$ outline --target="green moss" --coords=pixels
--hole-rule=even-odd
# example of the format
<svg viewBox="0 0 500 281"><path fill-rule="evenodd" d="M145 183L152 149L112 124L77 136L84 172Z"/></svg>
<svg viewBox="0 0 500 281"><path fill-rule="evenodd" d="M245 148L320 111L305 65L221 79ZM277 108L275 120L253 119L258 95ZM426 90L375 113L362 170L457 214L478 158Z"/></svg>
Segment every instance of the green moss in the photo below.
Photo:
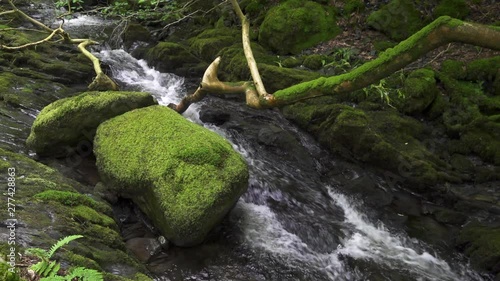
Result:
<svg viewBox="0 0 500 281"><path fill-rule="evenodd" d="M389 48L391 48L395 46L397 44L391 41L381 40L374 42L374 48L379 52L381 52Z"/></svg>
<svg viewBox="0 0 500 281"><path fill-rule="evenodd" d="M300 66L303 62L303 59L299 59L296 57L288 57L282 61L281 64L283 67L292 68Z"/></svg>
<svg viewBox="0 0 500 281"><path fill-rule="evenodd" d="M500 56L494 56L496 57L475 60L467 64L466 68L467 70L466 79L470 81L494 81L499 71L500 60Z"/></svg>
<svg viewBox="0 0 500 281"><path fill-rule="evenodd" d="M160 42L152 48L147 51L146 56L146 60L153 66L161 71L166 72L170 72L174 71L178 68L186 64L198 63L201 60L192 55L187 48L180 44L172 42Z"/></svg>
<svg viewBox="0 0 500 281"><path fill-rule="evenodd" d="M106 185L116 189L122 194L132 198L150 218L166 238L179 245L191 245L200 243L213 226L226 214L247 187L248 173L245 163L240 155L234 151L229 143L216 134L188 121L169 108L158 106L152 106L127 113L107 121L98 128L94 149L100 174Z"/></svg>
<svg viewBox="0 0 500 281"><path fill-rule="evenodd" d="M312 70L318 70L323 67L323 66L326 62L327 57L323 55L315 54L311 55L310 55L304 58L303 65L308 68Z"/></svg>
<svg viewBox="0 0 500 281"><path fill-rule="evenodd" d="M72 251L65 251L62 255L62 259L66 261L75 266L86 267L84 268L94 269L102 272L103 270L96 261L93 260L78 254L73 253Z"/></svg>
<svg viewBox="0 0 500 281"><path fill-rule="evenodd" d="M135 92L87 92L80 95L73 97L61 99L49 105L43 109L37 117L31 129L31 132L26 142L28 146L39 154L44 155L65 155L74 150L90 148L97 126L104 121L108 119L133 109L151 105L158 104L151 95L147 93Z"/></svg>
<svg viewBox="0 0 500 281"><path fill-rule="evenodd" d="M441 0L437 6L435 8L433 13L434 17L445 16L449 16L454 18L463 19L469 14L469 10L468 5L465 0Z"/></svg>
<svg viewBox="0 0 500 281"><path fill-rule="evenodd" d="M471 223L462 230L457 241L458 244L464 247L466 255L470 257L472 264L476 267L483 270L492 270L494 266L500 262L500 227L490 227L485 225L481 225L477 223Z"/></svg>
<svg viewBox="0 0 500 281"><path fill-rule="evenodd" d="M347 15L349 15L353 13L354 12L360 12L364 10L365 6L364 2L360 0L348 0L344 5L344 13Z"/></svg>
<svg viewBox="0 0 500 281"><path fill-rule="evenodd" d="M458 80L462 80L466 78L467 73L466 72L466 68L465 63L459 61L451 60L446 60L441 64L441 68L440 71L444 74L450 77Z"/></svg>
<svg viewBox="0 0 500 281"><path fill-rule="evenodd" d="M93 209L87 206L80 205L71 209L71 216L78 221L83 222L81 223L89 222L101 225L107 227L116 227L115 221L111 218L105 215L99 213Z"/></svg>
<svg viewBox="0 0 500 281"><path fill-rule="evenodd" d="M436 97L439 93L434 76L434 71L427 69L420 69L411 73L407 78L404 83L403 93L405 94L404 103L402 107L402 111L408 114L414 114L421 113L427 109L432 103Z"/></svg>
<svg viewBox="0 0 500 281"><path fill-rule="evenodd" d="M372 27L384 33L394 40L399 41L418 31L423 25L420 14L411 1L399 0L392 0L381 8L371 14L367 19L367 24Z"/></svg>
<svg viewBox="0 0 500 281"><path fill-rule="evenodd" d="M102 220L110 224L114 224L115 228L116 229L112 229L108 227L95 224L91 223L84 227L81 234L87 237L93 237L93 242L99 242L113 249L125 250L125 246L114 222L108 218L104 218L103 216L95 217L83 215L86 219L95 220L93 221ZM101 260L101 262L109 262L109 260L107 261Z"/></svg>
<svg viewBox="0 0 500 281"><path fill-rule="evenodd" d="M326 78L322 77L308 82L295 85L288 88L277 91L274 94L276 104L292 100L299 100L310 96L311 91L320 92L327 95L339 92L340 85L345 81L353 81L371 72L375 69L381 67L399 57L403 53L411 54L415 51L424 47L422 44L427 44L425 39L430 32L443 25L449 25L462 24L463 22L454 20L446 16L439 18L393 48L387 50L376 59L362 65L347 73L340 75Z"/></svg>
<svg viewBox="0 0 500 281"><path fill-rule="evenodd" d="M201 33L197 36L193 38L189 39L190 47L191 52L197 55L207 61L213 61L217 56L220 50L224 48L232 45L241 41L240 30L222 27L221 28L211 29L206 30Z"/></svg>
<svg viewBox="0 0 500 281"><path fill-rule="evenodd" d="M23 223L30 231L24 234L29 247L33 246L48 249L62 236L77 234L82 234L86 237L67 246L66 251L60 252L61 259L72 265L93 268L100 270L111 270L118 262L118 257L123 260L120 265L127 265L126 270L132 268L139 268L139 264L129 257L126 263L125 247L117 226L111 218L106 215L111 212L110 207L94 200L85 194L92 194L92 187L85 186L75 181L65 177L53 169L32 160L23 155L14 153L8 150L0 149L1 160L8 163L7 167L15 167L17 179L16 204L24 207L16 209L16 216L22 219ZM6 220L6 213L0 213L0 220ZM1 178L0 184L5 184Z"/></svg>
<svg viewBox="0 0 500 281"><path fill-rule="evenodd" d="M47 202L48 201L54 201L58 202L67 206L76 206L81 205L89 207L105 213L111 213L111 208L107 205L96 201L89 196L74 192L63 191L53 190L51 189L35 195L34 198Z"/></svg>
<svg viewBox="0 0 500 281"><path fill-rule="evenodd" d="M259 43L263 44L279 54L298 54L304 49L311 47L321 42L335 37L340 31L336 24L333 10L311 1L293 0L289 0L278 5L269 10L259 30Z"/></svg>

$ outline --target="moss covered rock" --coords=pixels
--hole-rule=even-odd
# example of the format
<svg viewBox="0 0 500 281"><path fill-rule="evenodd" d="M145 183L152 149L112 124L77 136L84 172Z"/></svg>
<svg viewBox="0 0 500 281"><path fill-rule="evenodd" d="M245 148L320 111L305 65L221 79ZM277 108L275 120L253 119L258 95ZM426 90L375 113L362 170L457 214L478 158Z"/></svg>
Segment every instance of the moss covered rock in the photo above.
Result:
<svg viewBox="0 0 500 281"><path fill-rule="evenodd" d="M218 53L224 48L232 45L236 43L241 41L240 30L224 27L220 27L218 28L205 30L194 38L189 39L190 49L192 53L207 61L212 61L216 58Z"/></svg>
<svg viewBox="0 0 500 281"><path fill-rule="evenodd" d="M186 64L198 63L200 60L190 53L187 48L180 44L172 42L160 42L152 48L148 50L145 57L149 64L153 66L160 71L165 72L172 72Z"/></svg>
<svg viewBox="0 0 500 281"><path fill-rule="evenodd" d="M406 38L420 29L424 24L421 19L420 14L411 1L401 0L392 0L380 9L372 13L367 19L367 24L372 27L384 33L394 40L400 41Z"/></svg>
<svg viewBox="0 0 500 281"><path fill-rule="evenodd" d="M41 155L54 155L58 156L65 155L82 145L81 149L90 149L97 126L104 121L115 116L122 114L133 109L158 104L149 93L135 92L87 92L77 96L59 100L49 105L43 109L37 117L31 129L31 132L27 140L27 145Z"/></svg>
<svg viewBox="0 0 500 281"><path fill-rule="evenodd" d="M500 274L500 227L484 225L477 223L471 223L462 229L456 244L465 250L465 254L469 256L473 265L478 269L487 270L495 274Z"/></svg>
<svg viewBox="0 0 500 281"><path fill-rule="evenodd" d="M455 18L461 19L465 18L468 14L469 13L469 9L468 5L465 0L441 0L437 6L435 8L433 12L433 16L436 18L442 16L449 16Z"/></svg>
<svg viewBox="0 0 500 281"><path fill-rule="evenodd" d="M419 141L419 137L424 131L423 126L413 119L400 115L396 110L374 111L357 109L346 105L334 104L328 104L324 97L315 101L314 99L284 107L283 112L285 116L313 134L329 150L349 158L353 158L380 167L391 172L397 182L409 182L413 184L413 188L427 188L441 180L450 178L443 173L451 168L435 156Z"/></svg>
<svg viewBox="0 0 500 281"><path fill-rule="evenodd" d="M280 4L269 11L260 27L258 41L262 44L270 48L274 51L280 54L296 54L307 48L311 47L321 42L334 38L340 31L336 24L335 15L334 10L312 1L290 0Z"/></svg>
<svg viewBox="0 0 500 281"><path fill-rule="evenodd" d="M434 71L427 69L420 69L411 73L405 81L403 90L405 95L402 111L408 114L412 114L421 113L429 107L435 99L439 93L434 76Z"/></svg>
<svg viewBox="0 0 500 281"><path fill-rule="evenodd" d="M191 246L202 242L210 230L219 223L246 189L248 184L248 170L245 162L239 154L235 152L228 142L216 134L187 120L169 108L160 106L154 106L132 111L107 121L100 125L97 131L94 150L100 175L108 186L124 196L131 197L148 216L164 236L175 244L181 246Z"/></svg>
<svg viewBox="0 0 500 281"><path fill-rule="evenodd" d="M17 227L16 246L18 253L23 253L26 248L33 247L48 249L60 239L65 236L78 234L86 236L63 247L65 251L57 251L55 258L71 266L83 266L104 272L108 271L106 280L115 280L119 278L126 280L133 279L136 272L145 270L139 263L127 254L117 225L114 220L111 206L103 201L93 192L93 188L67 178L57 171L49 167L34 161L23 155L6 150L0 148L0 173L6 175L8 168L15 168L16 180L16 193L15 191ZM132 276L116 276L112 274L116 268L122 268L121 272L127 272ZM5 221L9 218L7 212L1 212L0 220ZM0 182L3 186L7 186L7 177L1 177ZM6 245L7 240L3 240L0 244L0 252L4 253L2 246Z"/></svg>

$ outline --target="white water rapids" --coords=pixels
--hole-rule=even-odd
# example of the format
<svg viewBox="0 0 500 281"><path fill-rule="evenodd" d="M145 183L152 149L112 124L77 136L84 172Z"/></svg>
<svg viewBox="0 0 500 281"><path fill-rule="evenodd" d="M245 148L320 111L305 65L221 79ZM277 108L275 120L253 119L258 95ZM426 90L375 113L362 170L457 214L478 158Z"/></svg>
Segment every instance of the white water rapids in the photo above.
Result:
<svg viewBox="0 0 500 281"><path fill-rule="evenodd" d="M256 252L265 253L288 267L297 269L308 268L325 276L325 280L371 280L369 276L361 269L348 266L349 259L363 260L376 265L383 271L389 269L408 276L408 280L447 280L451 281L462 280L485 280L463 265L451 265L433 253L421 243L408 238L404 233L392 233L383 224L370 222L360 211L361 209L347 197L341 194L332 186L309 186L311 194L323 189L329 198L322 204L341 209L345 217L337 222L343 235L339 239L341 243L325 252L314 250L310 245L287 227L273 208L265 203L270 199L281 202L297 204L291 197L274 186L266 187L266 178L270 176L269 170L280 169L280 163L268 163L243 142L233 146L244 155L250 166L251 182L263 187L240 199L233 212L241 214L236 223L242 232L242 241ZM105 50L97 54L101 60L112 67L112 77L130 88L145 91L154 95L161 104L166 105L171 102L178 102L186 93L183 79L173 74L161 73L149 67L145 61L137 60L122 50ZM199 105L192 105L184 115L194 122L202 124L198 117ZM318 210L309 209L304 205L302 216L319 216ZM207 125L205 126L217 132L234 143L230 136L220 129ZM329 218L325 218L324 223L328 223Z"/></svg>

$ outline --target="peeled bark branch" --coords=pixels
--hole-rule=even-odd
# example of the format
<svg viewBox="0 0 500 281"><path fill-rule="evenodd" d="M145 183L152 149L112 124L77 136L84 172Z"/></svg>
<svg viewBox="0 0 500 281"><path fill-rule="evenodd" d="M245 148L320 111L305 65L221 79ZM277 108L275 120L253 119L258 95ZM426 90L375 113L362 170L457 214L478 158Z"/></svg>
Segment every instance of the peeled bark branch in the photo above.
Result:
<svg viewBox="0 0 500 281"><path fill-rule="evenodd" d="M51 34L45 38L41 40L34 42L29 43L19 46L12 46L0 45L1 50L2 49L13 50L17 50L25 48L32 46L38 45L51 40L55 35L60 34L60 33L62 30L58 28L58 29L53 30Z"/></svg>
<svg viewBox="0 0 500 281"><path fill-rule="evenodd" d="M187 96L178 104L169 104L168 106L173 109L182 114L191 104L201 100L209 93L218 94L249 94L246 92L250 91L250 83L246 82L228 83L222 82L218 79L217 75L218 67L221 59L222 58L218 57L211 63L204 73L202 81L196 91L192 94ZM253 95L258 96L254 89Z"/></svg>
<svg viewBox="0 0 500 281"><path fill-rule="evenodd" d="M315 97L347 93L358 90L377 82L413 62L425 54L440 46L454 42L465 43L496 50L500 50L500 28L465 22L445 16L439 18L393 48L387 50L376 59L366 63L348 73L332 77L324 77L295 85L285 89L279 90L272 95L267 93L263 84L251 49L249 35L249 23L236 0L231 0L235 12L242 23L242 38L245 55L255 86L238 81L239 88L233 92L246 94L246 102L249 107L258 108L278 107ZM217 78L217 68L220 58L217 58L205 73L204 80L209 77L216 82L202 84L194 94L185 98L178 106L172 105L170 106L180 112L184 112L191 103L201 100L208 93L215 93L222 92L224 87L228 83L220 82Z"/></svg>
<svg viewBox="0 0 500 281"><path fill-rule="evenodd" d="M231 0L232 5L242 24L242 40L244 52L251 74L254 84L259 96L265 98L269 95L266 90L261 78L251 47L249 36L250 24L248 20L242 11L239 5L236 0Z"/></svg>

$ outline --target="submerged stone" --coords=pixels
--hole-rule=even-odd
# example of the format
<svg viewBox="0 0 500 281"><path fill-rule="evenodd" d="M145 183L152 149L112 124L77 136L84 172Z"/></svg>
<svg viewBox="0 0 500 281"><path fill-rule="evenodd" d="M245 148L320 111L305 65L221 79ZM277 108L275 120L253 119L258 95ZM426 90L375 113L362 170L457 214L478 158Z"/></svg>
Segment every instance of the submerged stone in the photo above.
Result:
<svg viewBox="0 0 500 281"><path fill-rule="evenodd" d="M151 95L147 93L137 92L87 92L80 95L73 97L61 99L49 105L43 109L37 117L31 129L31 132L26 142L29 147L34 150L40 155L46 155L63 156L73 152L74 150L83 149L90 150L96 129L103 121L137 108L158 104Z"/></svg>
<svg viewBox="0 0 500 281"><path fill-rule="evenodd" d="M174 244L180 246L191 246L201 243L213 227L218 224L234 205L242 193L246 191L248 183L248 168L242 157L234 151L230 143L211 131L189 121L171 109L159 105L132 111L107 121L99 126L96 136L94 150L100 175L107 186L123 196L131 198L150 219L165 237Z"/></svg>

